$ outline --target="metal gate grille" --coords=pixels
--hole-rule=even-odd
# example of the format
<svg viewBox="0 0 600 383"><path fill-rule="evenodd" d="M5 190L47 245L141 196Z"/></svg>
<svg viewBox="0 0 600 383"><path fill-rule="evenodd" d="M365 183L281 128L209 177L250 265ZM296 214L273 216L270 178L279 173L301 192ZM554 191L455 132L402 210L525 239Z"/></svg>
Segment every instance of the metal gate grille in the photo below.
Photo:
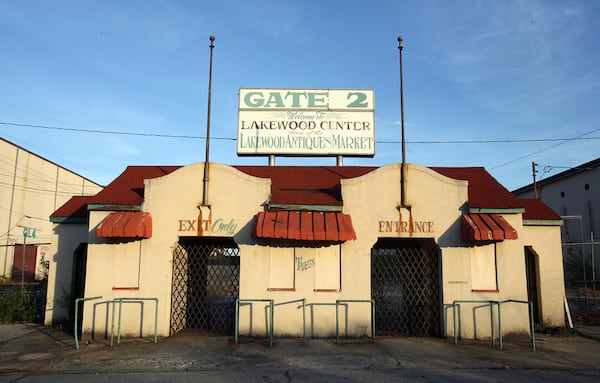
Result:
<svg viewBox="0 0 600 383"><path fill-rule="evenodd" d="M371 256L371 279L372 297L376 305L376 333L383 335L440 336L440 293L439 252L438 248L408 247L389 248L373 248Z"/></svg>
<svg viewBox="0 0 600 383"><path fill-rule="evenodd" d="M235 317L235 301L238 297L239 291L239 247L230 239L191 238L193 239L181 239L179 243L174 250L173 261L172 295L171 314L171 335L185 329L190 329L222 334L233 334Z"/></svg>

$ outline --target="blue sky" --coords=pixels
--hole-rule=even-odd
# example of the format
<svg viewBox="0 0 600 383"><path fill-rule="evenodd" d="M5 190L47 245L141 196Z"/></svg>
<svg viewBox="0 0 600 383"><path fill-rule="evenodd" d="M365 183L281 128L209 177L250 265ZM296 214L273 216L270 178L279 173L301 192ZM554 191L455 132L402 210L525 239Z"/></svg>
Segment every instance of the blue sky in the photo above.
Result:
<svg viewBox="0 0 600 383"><path fill-rule="evenodd" d="M376 150L375 158L346 158L343 164L376 166L401 162L398 35L404 36L403 59L407 161L427 166L483 166L507 188L514 189L532 182L531 162L539 164L538 180L600 156L600 1L584 1L292 1L260 0L218 1L49 1L1 0L0 5L0 136L97 182L107 184L128 165L182 165L203 161L206 133L210 35L214 35L211 135L211 161L229 164L268 164L265 157L237 157L235 144L239 88L367 88L375 90ZM277 158L277 165L335 165L335 158ZM90 133L85 130L144 134L148 135ZM156 137L152 135L186 136L181 138Z"/></svg>

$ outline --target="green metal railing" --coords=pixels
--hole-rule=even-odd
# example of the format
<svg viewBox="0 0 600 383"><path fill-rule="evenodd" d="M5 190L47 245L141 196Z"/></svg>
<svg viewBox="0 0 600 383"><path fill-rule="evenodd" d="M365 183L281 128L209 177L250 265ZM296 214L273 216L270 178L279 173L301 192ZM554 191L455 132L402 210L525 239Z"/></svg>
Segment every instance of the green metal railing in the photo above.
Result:
<svg viewBox="0 0 600 383"><path fill-rule="evenodd" d="M274 307L297 302L302 302L303 332L304 345L307 346L306 314L306 299L302 298L297 300L275 304L273 299L236 299L235 322L235 343L238 344L239 334L239 312L240 304L250 304L256 302L265 302L269 303L269 326L268 330L269 336L269 345L272 347L274 335ZM339 342L339 307L341 304L354 303L371 303L371 334L373 342L375 338L375 302L372 300L336 300L336 342Z"/></svg>
<svg viewBox="0 0 600 383"><path fill-rule="evenodd" d="M274 307L279 306L287 305L288 304L301 302L302 304L301 309L302 307L303 323L303 334L304 346L308 345L307 344L307 340L306 321L306 300L307 299L303 298L301 299L279 303L274 304Z"/></svg>
<svg viewBox="0 0 600 383"><path fill-rule="evenodd" d="M157 343L157 333L158 311L158 306L159 302L158 298L127 298L122 297L118 298L114 298L112 302L113 304L112 311L111 334L111 347L113 347L114 333L115 306L118 301L119 306L119 310L117 330L117 344L121 343L120 342L121 334L121 323L122 305L123 301L129 302L148 301L155 301L155 309L154 332L154 343ZM143 317L139 319L142 321Z"/></svg>
<svg viewBox="0 0 600 383"><path fill-rule="evenodd" d="M79 302L81 302L91 300L101 299L103 297L101 296L94 296L96 297L81 298L77 298L75 301L75 309L74 330L74 334L76 346L77 350L78 349L80 348L79 344L78 335L78 320Z"/></svg>
<svg viewBox="0 0 600 383"><path fill-rule="evenodd" d="M534 323L533 306L532 302L510 299L502 301L484 300L457 300L453 301L453 310L454 344L457 344L459 335L457 329L457 320L456 307L461 303L484 303L489 304L490 308L491 336L491 342L493 346L495 344L494 327L494 319L493 306L496 305L497 307L499 339L499 347L501 351L503 348L503 338L501 308L502 304L509 303L521 303L529 305L529 323L532 347L532 351L536 351L535 340L535 330Z"/></svg>
<svg viewBox="0 0 600 383"><path fill-rule="evenodd" d="M491 342L493 346L495 341L494 330L494 324L493 305L498 303L496 301L488 300L453 300L453 314L454 340L454 344L458 343L457 319L457 311L456 309L458 304L463 303L472 303L470 304L483 303L488 304L490 308L491 334Z"/></svg>
<svg viewBox="0 0 600 383"><path fill-rule="evenodd" d="M274 299L236 299L235 322L235 334L234 336L236 345L238 343L239 329L239 309L240 303L244 303L263 302L269 302L269 330L268 328L269 334L269 344L271 347L273 343L274 323L273 325L274 319Z"/></svg>
<svg viewBox="0 0 600 383"><path fill-rule="evenodd" d="M532 351L536 351L535 340L535 329L533 307L533 303L529 301L514 300L510 299L511 300L506 300L497 302L498 306L498 315L499 337L499 346L502 351L503 345L502 327L501 318L501 305L507 303L518 303L527 304L529 308L529 321L531 340L532 347Z"/></svg>
<svg viewBox="0 0 600 383"><path fill-rule="evenodd" d="M371 331L372 341L375 342L375 304L374 300L336 300L336 343L339 342L339 305L349 303L371 303Z"/></svg>

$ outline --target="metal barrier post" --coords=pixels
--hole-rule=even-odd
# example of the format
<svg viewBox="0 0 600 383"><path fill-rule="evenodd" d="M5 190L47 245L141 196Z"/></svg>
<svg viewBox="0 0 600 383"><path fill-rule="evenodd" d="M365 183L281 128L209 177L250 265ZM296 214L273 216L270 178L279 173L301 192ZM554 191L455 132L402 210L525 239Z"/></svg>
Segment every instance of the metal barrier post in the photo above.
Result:
<svg viewBox="0 0 600 383"><path fill-rule="evenodd" d="M494 302L492 301L490 301L490 308L491 334L491 343L493 347L495 344L494 327L494 323L493 306Z"/></svg>
<svg viewBox="0 0 600 383"><path fill-rule="evenodd" d="M112 349L114 342L113 343L114 336L114 325L115 307L115 301L119 299L118 298L114 298L112 302L112 310L111 329L111 335L110 346Z"/></svg>
<svg viewBox="0 0 600 383"><path fill-rule="evenodd" d="M273 336L274 328L273 324L274 320L274 303L273 299L236 299L236 307L235 340L236 345L238 341L239 325L239 303L262 302L269 302L270 313L269 316L269 345L272 346L273 342Z"/></svg>
<svg viewBox="0 0 600 383"><path fill-rule="evenodd" d="M533 303L529 301L525 301L517 300L509 299L511 300L506 300L498 303L499 307L501 303L518 303L527 304L528 308L529 324L531 339L532 347L532 351L536 352L535 339L535 328L533 310ZM500 349L502 349L502 342L500 345ZM499 313L499 318L500 316L500 311Z"/></svg>
<svg viewBox="0 0 600 383"><path fill-rule="evenodd" d="M339 341L339 309L338 311L340 301L338 300L336 300L336 343L340 342Z"/></svg>
<svg viewBox="0 0 600 383"><path fill-rule="evenodd" d="M78 330L78 310L79 302L83 302L83 301L100 299L103 297L101 296L94 296L96 297L81 298L77 298L75 301L75 315L74 330L74 334L76 346L76 349L79 349Z"/></svg>
<svg viewBox="0 0 600 383"><path fill-rule="evenodd" d="M499 337L499 346L500 350L503 350L503 333L502 328L501 309L501 303L503 302L498 302L498 317Z"/></svg>
<svg viewBox="0 0 600 383"><path fill-rule="evenodd" d="M371 324L372 322L372 329L371 327L372 333L373 343L375 340L375 334L376 328L375 324L376 316L375 318L376 308L375 304L376 305L374 300L371 300L371 311L372 319Z"/></svg>
<svg viewBox="0 0 600 383"><path fill-rule="evenodd" d="M304 346L308 345L307 344L307 339L306 324L306 320L305 303L306 299L304 297L302 300L303 319L303 330Z"/></svg>
<svg viewBox="0 0 600 383"><path fill-rule="evenodd" d="M235 323L234 336L234 340L237 345L238 342L238 338L239 318L239 299L236 298L235 303Z"/></svg>
<svg viewBox="0 0 600 383"><path fill-rule="evenodd" d="M457 329L457 319L456 310L457 304L462 303L485 303L489 304L490 308L490 313L491 319L490 317L491 327L491 335L492 339L491 340L493 346L494 344L494 328L493 309L493 305L499 302L488 300L453 300L453 318L454 340L454 344L458 344L458 337L459 337Z"/></svg>
<svg viewBox="0 0 600 383"><path fill-rule="evenodd" d="M532 350L536 352L535 343L535 331L533 315L533 302L516 300L510 299L511 300L497 301L469 300L457 300L453 301L453 311L454 343L457 344L458 339L456 309L457 303L490 303L491 323L491 327L492 345L494 345L494 324L493 305L496 304L498 308L498 319L499 341L499 346L500 350L503 350L503 336L502 323L501 304L510 302L527 304L529 308L529 324L532 342Z"/></svg>
<svg viewBox="0 0 600 383"><path fill-rule="evenodd" d="M274 327L274 302L271 298L270 303L270 319L271 317L270 324L270 332L269 345L271 346L273 345Z"/></svg>
<svg viewBox="0 0 600 383"><path fill-rule="evenodd" d="M375 304L373 300L336 300L336 343L339 342L339 303L371 303L371 322L372 340L374 343L375 339Z"/></svg>
<svg viewBox="0 0 600 383"><path fill-rule="evenodd" d="M456 309L457 301L453 301L453 326L454 344L456 345L458 342L457 326Z"/></svg>
<svg viewBox="0 0 600 383"><path fill-rule="evenodd" d="M154 333L154 343L157 343L157 330L158 314L158 310L159 298L127 298L121 297L119 298L114 298L113 301L112 322L111 325L111 347L113 347L114 331L114 318L115 302L119 301L119 312L117 330L117 344L120 344L121 332L122 304L123 301L155 301L155 310Z"/></svg>
<svg viewBox="0 0 600 383"><path fill-rule="evenodd" d="M530 326L530 332L532 340L532 349L535 353L536 350L535 341L535 328L534 319L533 304L532 302L528 302L529 306Z"/></svg>
<svg viewBox="0 0 600 383"><path fill-rule="evenodd" d="M122 305L123 299L119 299L119 306L117 331L117 344L120 344L121 333L120 328L121 330L122 309Z"/></svg>

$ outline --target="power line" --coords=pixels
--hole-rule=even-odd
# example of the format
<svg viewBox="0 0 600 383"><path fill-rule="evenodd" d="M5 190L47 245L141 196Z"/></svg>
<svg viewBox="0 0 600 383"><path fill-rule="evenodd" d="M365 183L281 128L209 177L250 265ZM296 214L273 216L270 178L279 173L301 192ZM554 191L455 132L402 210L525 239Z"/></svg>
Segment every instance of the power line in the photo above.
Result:
<svg viewBox="0 0 600 383"><path fill-rule="evenodd" d="M434 141L407 141L407 143L416 144L482 144L505 143L520 143L543 142L561 141L584 140L595 140L600 139L600 135L599 137L586 137L564 138L554 138L532 139L510 139L488 140L456 140ZM402 142L398 141L375 141L378 143L393 144L398 144Z"/></svg>
<svg viewBox="0 0 600 383"><path fill-rule="evenodd" d="M54 185L58 182L56 176L50 176L29 167L28 169L25 164L17 164L19 173L16 176L9 172L4 172L0 170L0 177L15 178L22 180L25 182L36 182ZM72 182L60 181L59 183L62 188L71 188L80 191L81 189L86 187L85 183L80 181L76 183ZM8 165L14 167L15 161L11 159L7 160L1 159L5 156L0 155L0 162ZM23 173L27 174L26 176L20 175ZM69 172L73 175L75 173Z"/></svg>
<svg viewBox="0 0 600 383"><path fill-rule="evenodd" d="M43 221L48 221L48 218L39 217L35 216L31 216L24 213L18 211L12 210L12 213L15 214L21 215L26 218L42 220ZM1 210L5 210L6 211L11 212L11 210L3 207L0 207Z"/></svg>
<svg viewBox="0 0 600 383"><path fill-rule="evenodd" d="M168 138L195 139L199 139L206 138L201 136L183 135L162 134L150 133L127 132L117 131L112 131L91 129L68 128L55 126L37 125L24 124L5 122L0 122L1 125L5 125L21 127L56 130L67 131L91 133L120 135L137 136L149 137ZM224 140L235 140L235 138L225 137L212 137L213 139Z"/></svg>
<svg viewBox="0 0 600 383"><path fill-rule="evenodd" d="M108 134L149 137L183 139L205 139L205 136L164 134L150 133L128 132L91 129L69 128L55 126L37 125L3 122L0 121L0 125L56 130L86 133ZM599 130L596 130L578 137L562 138L543 138L521 139L507 139L485 140L441 140L419 141L407 141L407 143L414 144L484 144L507 143L521 143L544 142L558 142L562 143L575 140L599 140L600 136L588 137L582 137ZM385 144L400 144L402 141L386 140L376 140L376 143ZM226 140L235 141L236 137L211 137L217 140Z"/></svg>
<svg viewBox="0 0 600 383"><path fill-rule="evenodd" d="M54 194L58 195L67 196L82 195L81 191L73 192L65 191L61 191L53 189L49 189L36 187L24 185L13 185L12 183L8 183L0 181L0 188L12 189L13 188L17 190L24 191L28 191L37 192L41 194L50 194L50 195Z"/></svg>
<svg viewBox="0 0 600 383"><path fill-rule="evenodd" d="M80 177L94 184L98 184L96 182L73 171L61 165L46 158L41 157L39 153L44 153L49 156L59 160L65 163L73 165L78 168L97 175L107 180L111 180L111 177L104 175L92 170L82 166L82 165L60 157L43 149L34 146L28 143L25 143L20 140L5 133L3 134L8 137L15 142L20 142L23 146L21 149L32 154L37 157L39 157L43 160L48 161L53 164L76 176ZM33 153L30 149L35 149L38 153ZM29 146L29 149L26 149L25 146Z"/></svg>
<svg viewBox="0 0 600 383"><path fill-rule="evenodd" d="M584 136L600 131L600 128L588 132L578 136L550 146L525 155L520 157L503 163L490 168L490 170L505 166L509 164L513 163L531 156L551 149L568 142L584 138Z"/></svg>
<svg viewBox="0 0 600 383"><path fill-rule="evenodd" d="M600 166L592 167L563 166L545 165L540 165L538 166L543 167L542 173L540 177L540 180L548 173L556 169L578 170L591 170L600 168Z"/></svg>
<svg viewBox="0 0 600 383"><path fill-rule="evenodd" d="M599 168L600 166L590 167L567 166L565 166L545 165L538 164L538 166L541 166L550 170L557 169L562 169L581 170L591 170Z"/></svg>

